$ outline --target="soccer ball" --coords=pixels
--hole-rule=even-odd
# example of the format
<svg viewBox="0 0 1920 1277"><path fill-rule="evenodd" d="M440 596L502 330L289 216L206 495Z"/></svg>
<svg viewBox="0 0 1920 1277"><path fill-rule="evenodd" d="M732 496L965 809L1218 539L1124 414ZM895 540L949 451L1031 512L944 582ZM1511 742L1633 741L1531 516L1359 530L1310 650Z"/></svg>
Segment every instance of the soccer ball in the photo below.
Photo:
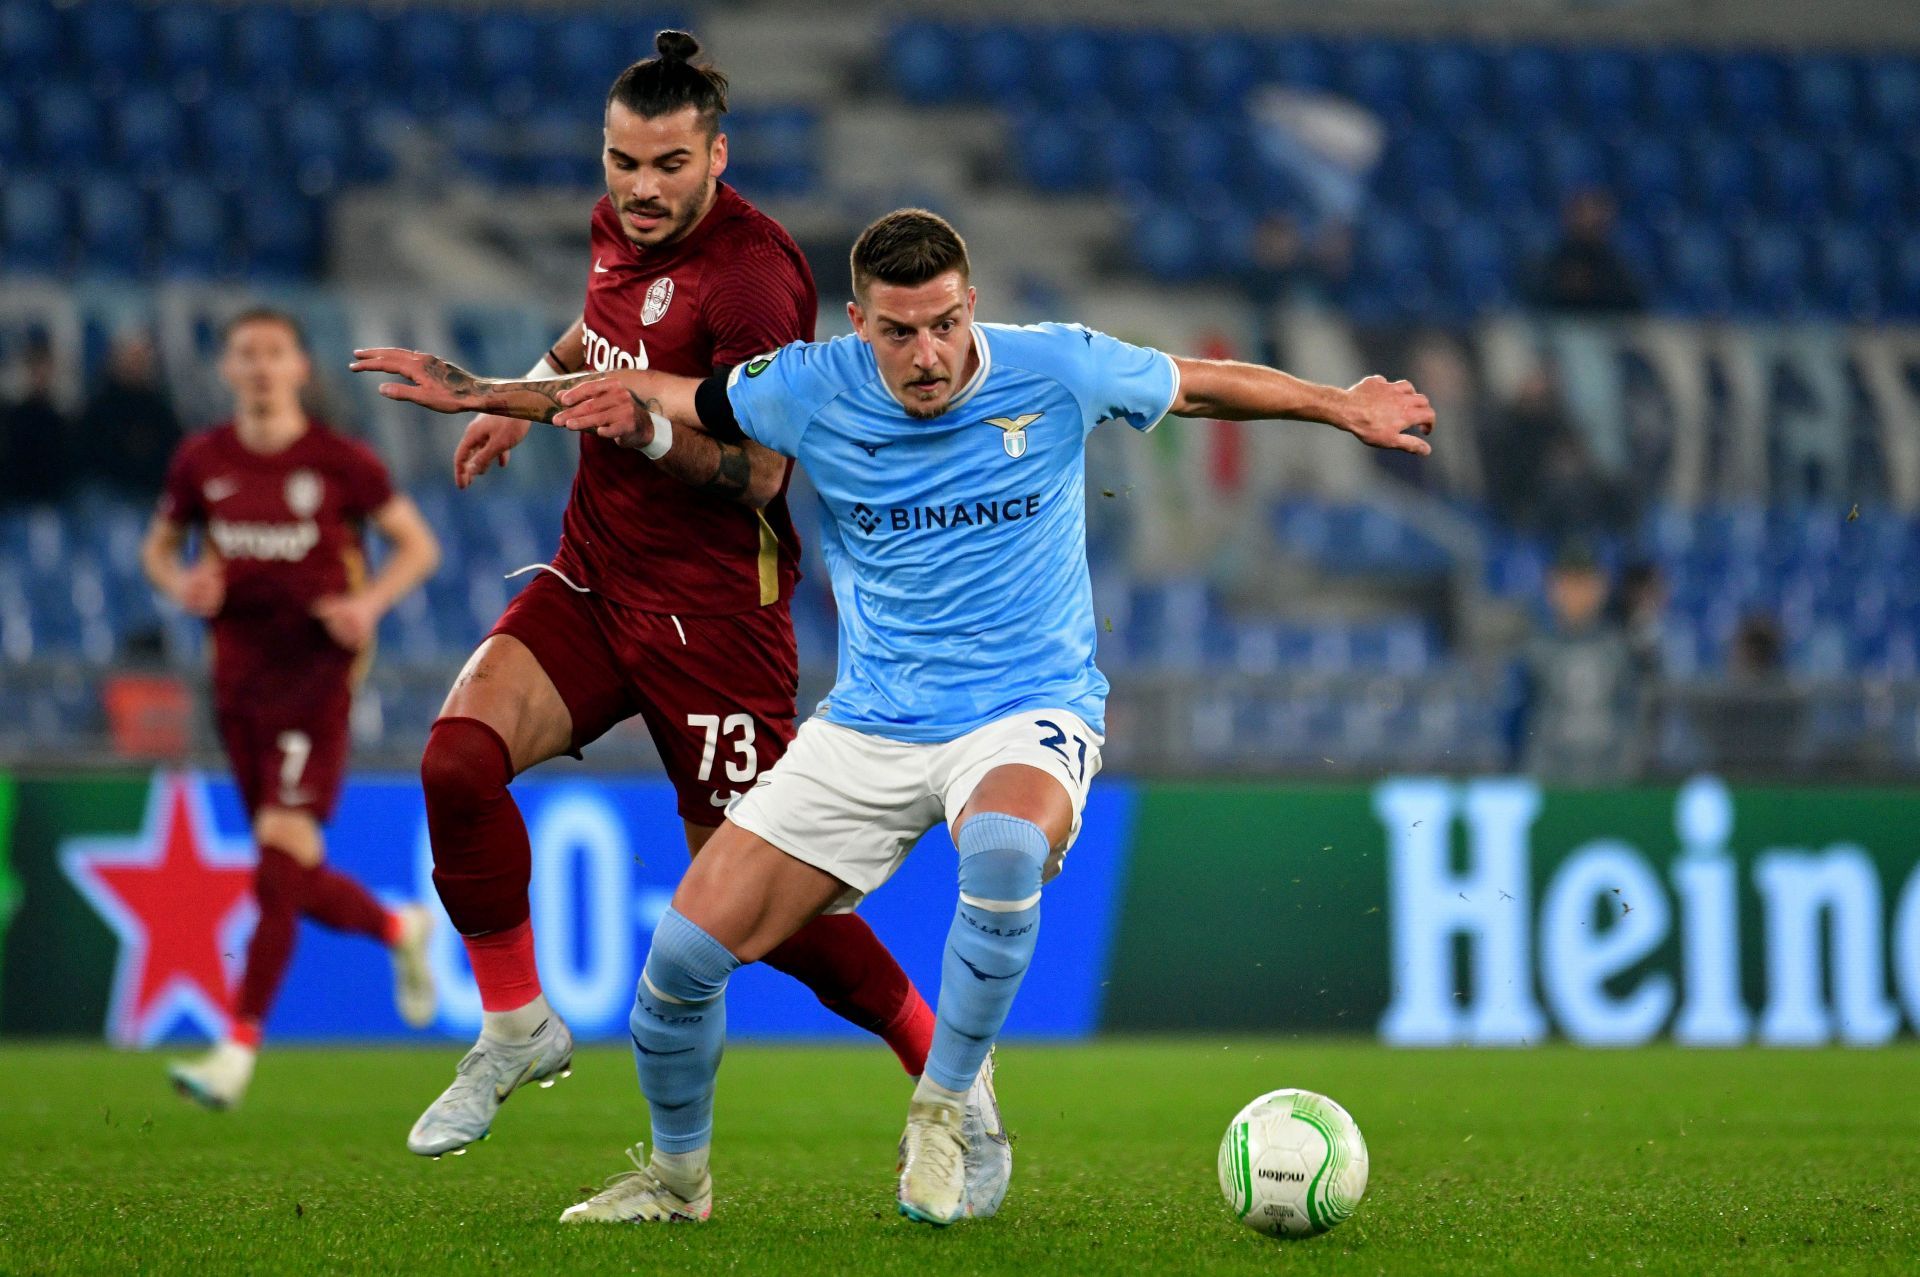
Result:
<svg viewBox="0 0 1920 1277"><path fill-rule="evenodd" d="M1239 1112L1228 1126L1217 1157L1220 1189L1237 1217L1251 1228L1274 1237L1302 1237L1323 1233L1350 1217L1363 1197L1368 1182L1369 1160L1365 1140L1346 1110L1325 1096L1297 1089L1280 1089L1258 1097Z"/></svg>

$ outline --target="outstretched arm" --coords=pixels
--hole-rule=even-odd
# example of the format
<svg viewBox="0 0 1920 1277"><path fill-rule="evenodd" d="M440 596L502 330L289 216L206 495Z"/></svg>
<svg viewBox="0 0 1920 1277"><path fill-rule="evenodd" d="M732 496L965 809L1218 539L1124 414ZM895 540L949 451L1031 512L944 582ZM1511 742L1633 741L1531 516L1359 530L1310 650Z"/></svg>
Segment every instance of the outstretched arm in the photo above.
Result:
<svg viewBox="0 0 1920 1277"><path fill-rule="evenodd" d="M1180 377L1180 390L1169 413L1186 417L1228 420L1290 419L1321 422L1346 431L1370 446L1427 455L1432 448L1425 438L1436 422L1430 401L1405 381L1391 382L1373 375L1346 389L1308 382L1272 368L1233 361L1174 358Z"/></svg>
<svg viewBox="0 0 1920 1277"><path fill-rule="evenodd" d="M760 509L772 501L785 482L785 460L749 440L722 442L702 432L694 401L697 379L650 371L589 372L546 380L515 380L478 377L434 355L394 348L356 350L351 371L389 374L407 379L380 384L381 395L444 413L478 412L560 425L578 431L590 430L616 443L644 453L674 476L695 487ZM655 447L655 416L678 428L664 452ZM558 419L569 405L588 411ZM590 397L581 388L593 387Z"/></svg>

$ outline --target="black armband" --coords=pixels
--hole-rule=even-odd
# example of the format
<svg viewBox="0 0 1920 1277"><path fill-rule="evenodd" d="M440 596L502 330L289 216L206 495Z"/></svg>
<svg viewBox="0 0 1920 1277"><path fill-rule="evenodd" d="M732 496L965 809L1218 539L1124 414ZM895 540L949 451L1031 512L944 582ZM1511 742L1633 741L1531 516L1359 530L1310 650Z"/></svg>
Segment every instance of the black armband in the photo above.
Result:
<svg viewBox="0 0 1920 1277"><path fill-rule="evenodd" d="M702 381L695 391L695 409L702 429L716 441L727 443L743 442L746 437L739 425L731 405L727 390L728 372L720 372Z"/></svg>

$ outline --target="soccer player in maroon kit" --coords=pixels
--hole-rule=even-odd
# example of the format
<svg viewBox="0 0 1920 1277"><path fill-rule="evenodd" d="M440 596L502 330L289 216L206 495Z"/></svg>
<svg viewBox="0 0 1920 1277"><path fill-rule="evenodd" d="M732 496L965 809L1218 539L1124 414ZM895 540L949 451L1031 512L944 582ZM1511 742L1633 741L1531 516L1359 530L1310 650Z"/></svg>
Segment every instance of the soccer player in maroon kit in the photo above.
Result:
<svg viewBox="0 0 1920 1277"><path fill-rule="evenodd" d="M429 736L422 767L438 893L465 943L483 1005L483 1028L451 1086L423 1113L408 1137L413 1152L437 1157L482 1138L508 1093L569 1069L573 1039L540 992L530 923L528 834L507 786L528 767L581 748L636 714L646 723L674 788L690 851L697 855L731 800L777 760L793 736L798 675L790 608L800 549L784 500L791 462L756 445L733 451L712 475L674 477L646 457L589 434L580 437L581 455L557 556L537 570L459 675ZM609 194L593 208L585 313L529 376L560 387L569 373L652 367L701 377L814 332L818 301L808 265L787 232L724 184L727 81L716 69L691 62L700 46L684 32L661 31L655 56L629 66L608 92L603 160ZM932 1036L932 1011L864 919L848 914L819 917L764 960L805 983L830 1010L884 1038L910 1074L920 1074ZM456 484L464 487L526 438L527 420L475 417L455 453ZM401 373L423 384L448 364L412 351L358 351L354 370ZM382 393L450 412L419 385L391 384Z"/></svg>
<svg viewBox="0 0 1920 1277"><path fill-rule="evenodd" d="M142 549L142 566L157 590L210 623L215 717L259 849L254 885L259 914L234 1005L228 1037L201 1061L170 1066L177 1089L210 1108L237 1105L250 1082L263 1023L287 969L300 917L379 941L393 953L398 1007L406 1023L423 1028L434 1016L434 992L425 953L431 915L417 905L390 912L357 881L325 865L322 827L334 808L345 772L352 693L383 613L433 573L439 546L409 497L394 492L383 464L372 451L308 417L299 397L312 372L299 328L290 314L252 309L228 325L220 371L237 398L234 421L187 439L174 456L159 506ZM372 524L392 550L379 574L367 580L361 525ZM202 534L197 558L183 558L189 530Z"/></svg>

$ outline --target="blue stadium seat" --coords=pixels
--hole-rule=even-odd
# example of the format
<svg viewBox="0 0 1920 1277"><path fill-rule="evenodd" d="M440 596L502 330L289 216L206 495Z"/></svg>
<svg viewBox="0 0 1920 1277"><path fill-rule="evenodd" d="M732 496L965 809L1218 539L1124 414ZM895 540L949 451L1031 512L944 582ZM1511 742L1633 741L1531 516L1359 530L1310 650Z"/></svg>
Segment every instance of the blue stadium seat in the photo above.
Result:
<svg viewBox="0 0 1920 1277"><path fill-rule="evenodd" d="M285 111L281 136L285 152L296 171L302 190L310 194L319 194L332 187L337 181L356 176L357 150L351 132L331 100L317 94L305 94L295 99Z"/></svg>
<svg viewBox="0 0 1920 1277"><path fill-rule="evenodd" d="M600 102L621 70L651 49L634 51L615 24L598 14L581 12L562 15L553 34L546 82L555 99L538 104L541 108L562 106L573 107Z"/></svg>
<svg viewBox="0 0 1920 1277"><path fill-rule="evenodd" d="M1868 123L1890 136L1903 136L1911 140L1915 120L1920 118L1920 58L1904 54L1890 54L1874 58L1867 64L1864 89Z"/></svg>
<svg viewBox="0 0 1920 1277"><path fill-rule="evenodd" d="M1353 48L1344 59L1337 87L1382 117L1392 126L1404 124L1410 114L1415 62L1405 47L1379 39L1370 39Z"/></svg>
<svg viewBox="0 0 1920 1277"><path fill-rule="evenodd" d="M493 109L507 116L521 116L532 107L539 88L536 54L552 36L552 23L539 23L527 14L495 12L479 14L474 31L474 51L478 82Z"/></svg>
<svg viewBox="0 0 1920 1277"><path fill-rule="evenodd" d="M1678 211L1683 203L1687 165L1679 148L1674 142L1662 136L1641 134L1635 136L1622 147L1620 161L1623 202L1642 216L1667 217Z"/></svg>
<svg viewBox="0 0 1920 1277"><path fill-rule="evenodd" d="M1792 227L1778 223L1766 223L1736 234L1742 299L1747 305L1769 315L1792 316L1800 312L1806 304L1808 267L1806 243Z"/></svg>
<svg viewBox="0 0 1920 1277"><path fill-rule="evenodd" d="M749 193L763 196L803 194L812 188L816 179L817 119L811 110L797 107L776 107L737 112L732 155L739 157L739 179Z"/></svg>
<svg viewBox="0 0 1920 1277"><path fill-rule="evenodd" d="M465 77L464 59L468 24L462 16L445 10L425 9L403 11L395 20L393 30L394 54L389 95L408 104L416 113L431 115L445 109L454 99L456 87Z"/></svg>
<svg viewBox="0 0 1920 1277"><path fill-rule="evenodd" d="M1267 50L1265 68L1260 78L1277 82L1289 88L1306 91L1331 91L1337 87L1336 51L1327 41L1309 36L1288 36L1274 42Z"/></svg>
<svg viewBox="0 0 1920 1277"><path fill-rule="evenodd" d="M1575 55L1575 91L1581 117L1590 130L1611 131L1630 126L1636 114L1639 101L1638 66L1634 55L1620 49L1593 49Z"/></svg>
<svg viewBox="0 0 1920 1277"><path fill-rule="evenodd" d="M907 101L920 105L938 105L953 102L963 95L965 87L965 41L953 28L942 24L912 20L897 26L889 39L886 66L895 91Z"/></svg>
<svg viewBox="0 0 1920 1277"><path fill-rule="evenodd" d="M1469 216L1461 218L1444 237L1446 266L1452 291L1463 304L1468 315L1509 302L1512 296L1511 273L1515 259L1498 227L1489 219Z"/></svg>
<svg viewBox="0 0 1920 1277"><path fill-rule="evenodd" d="M1693 179L1694 207L1709 216L1730 220L1755 206L1759 193L1754 153L1744 138L1705 134L1696 139L1689 150Z"/></svg>
<svg viewBox="0 0 1920 1277"><path fill-rule="evenodd" d="M148 180L163 178L186 154L188 137L182 113L170 95L156 89L147 88L132 90L113 104L118 123L114 131L119 161Z"/></svg>
<svg viewBox="0 0 1920 1277"><path fill-rule="evenodd" d="M248 5L234 16L234 53L238 84L257 95L281 96L289 91L311 59L302 24L292 10L268 5Z"/></svg>
<svg viewBox="0 0 1920 1277"><path fill-rule="evenodd" d="M1193 41L1181 39L1163 31L1143 31L1117 36L1115 40L1116 79L1124 96L1145 102L1170 104L1191 100L1187 79L1188 68L1195 64L1198 51ZM1210 98L1203 106L1215 105Z"/></svg>
<svg viewBox="0 0 1920 1277"><path fill-rule="evenodd" d="M1034 79L1038 73L1035 42L1026 31L1007 26L990 26L974 31L968 43L968 81L972 100L999 102L1018 101L1031 97L1035 91Z"/></svg>
<svg viewBox="0 0 1920 1277"><path fill-rule="evenodd" d="M1775 129L1785 122L1785 73L1781 62L1772 56L1753 53L1736 53L1716 59L1715 78L1717 104L1722 118L1729 127L1742 130Z"/></svg>
<svg viewBox="0 0 1920 1277"><path fill-rule="evenodd" d="M58 188L47 178L29 175L12 175L0 188L0 258L9 272L35 275L60 273L67 267L69 255L69 218L65 201Z"/></svg>
<svg viewBox="0 0 1920 1277"><path fill-rule="evenodd" d="M1652 55L1647 75L1648 125L1670 135L1677 130L1694 130L1706 124L1713 102L1712 73L1705 59L1697 53L1686 51L1661 51Z"/></svg>
<svg viewBox="0 0 1920 1277"><path fill-rule="evenodd" d="M1920 230L1910 230L1890 250L1884 286L1889 310L1895 316L1909 320L1920 319Z"/></svg>
<svg viewBox="0 0 1920 1277"><path fill-rule="evenodd" d="M1099 125L1090 126L1072 117L1064 117L1049 109L1015 115L1008 129L1014 157L1024 183L1039 191L1058 194L1089 190L1095 181L1093 132Z"/></svg>
<svg viewBox="0 0 1920 1277"><path fill-rule="evenodd" d="M258 275L299 278L311 275L319 264L313 210L297 193L270 185L250 192L240 206L241 241L250 271Z"/></svg>
<svg viewBox="0 0 1920 1277"><path fill-rule="evenodd" d="M1458 128L1481 118L1490 108L1489 82L1491 78L1489 60L1484 50L1476 46L1447 42L1423 49L1413 60L1414 91L1413 100L1418 117L1428 126Z"/></svg>
<svg viewBox="0 0 1920 1277"><path fill-rule="evenodd" d="M1905 205L1900 166L1895 154L1887 147L1862 144L1843 148L1837 158L1838 179L1836 184L1839 206L1854 218L1875 224L1885 224L1899 220Z"/></svg>
<svg viewBox="0 0 1920 1277"><path fill-rule="evenodd" d="M1243 99L1262 74L1259 55L1253 43L1240 33L1215 32L1201 36L1193 49L1191 71L1192 98L1196 106L1217 112L1237 112L1242 109Z"/></svg>
<svg viewBox="0 0 1920 1277"><path fill-rule="evenodd" d="M209 184L201 181L181 180L170 184L160 204L160 268L165 275L183 278L208 278L221 272L230 242L223 199Z"/></svg>
<svg viewBox="0 0 1920 1277"><path fill-rule="evenodd" d="M83 252L83 269L89 273L122 276L143 276L151 266L146 241L150 220L145 200L118 174L96 176L82 183L77 193L80 241Z"/></svg>
<svg viewBox="0 0 1920 1277"><path fill-rule="evenodd" d="M265 112L252 99L232 90L222 90L211 95L200 109L200 137L204 169L222 182L233 187L252 186L274 170L274 144Z"/></svg>
<svg viewBox="0 0 1920 1277"><path fill-rule="evenodd" d="M311 48L306 67L309 83L338 97L362 98L386 75L383 53L384 36L381 23L367 10L329 5L321 7L311 18Z"/></svg>
<svg viewBox="0 0 1920 1277"><path fill-rule="evenodd" d="M71 44L77 49L91 81L102 89L115 89L142 77L147 68L149 43L141 12L125 0L90 0L87 4L69 10L73 27Z"/></svg>
<svg viewBox="0 0 1920 1277"><path fill-rule="evenodd" d="M1567 105L1569 73L1564 57L1539 46L1524 46L1510 51L1496 59L1494 73L1496 104L1511 127L1536 127L1564 117Z"/></svg>
<svg viewBox="0 0 1920 1277"><path fill-rule="evenodd" d="M1510 209L1517 205L1531 209L1540 208L1541 204L1533 178L1533 167L1525 147L1517 138L1505 132L1470 135L1463 140L1463 151L1467 170L1481 206L1501 210Z"/></svg>
<svg viewBox="0 0 1920 1277"><path fill-rule="evenodd" d="M61 56L61 37L53 6L38 0L0 0L0 70L9 86L18 91L34 88L65 65Z"/></svg>
<svg viewBox="0 0 1920 1277"><path fill-rule="evenodd" d="M1073 108L1090 108L1106 102L1110 88L1120 88L1122 97L1150 110L1154 105L1171 106L1132 96L1129 86L1116 85L1112 44L1097 33L1083 28L1071 28L1042 35L1035 43L1035 74L1024 95L1047 103Z"/></svg>
<svg viewBox="0 0 1920 1277"><path fill-rule="evenodd" d="M28 152L27 126L22 109L12 97L0 96L0 166L10 169L20 164Z"/></svg>
<svg viewBox="0 0 1920 1277"><path fill-rule="evenodd" d="M1129 244L1136 262L1149 276L1166 281L1184 281L1199 277L1205 269L1207 252L1200 220L1180 205L1152 199L1131 202L1132 226Z"/></svg>
<svg viewBox="0 0 1920 1277"><path fill-rule="evenodd" d="M1759 146L1767 204L1775 214L1796 218L1814 218L1826 212L1831 188L1824 157L1812 143L1792 137L1774 137Z"/></svg>
<svg viewBox="0 0 1920 1277"><path fill-rule="evenodd" d="M168 3L153 14L153 57L157 74L163 81L180 89L192 90L193 86L204 86L219 72L224 58L225 32L220 13L209 6L189 3Z"/></svg>
<svg viewBox="0 0 1920 1277"><path fill-rule="evenodd" d="M1719 226L1701 222L1684 222L1660 234L1666 267L1659 292L1663 309L1696 314L1723 314L1731 303L1731 264L1726 236Z"/></svg>
<svg viewBox="0 0 1920 1277"><path fill-rule="evenodd" d="M82 167L107 141L99 106L88 92L71 81L47 86L32 98L34 149L41 166L66 170Z"/></svg>
<svg viewBox="0 0 1920 1277"><path fill-rule="evenodd" d="M1094 148L1093 169L1099 180L1109 191L1117 192L1128 186L1148 186L1154 181L1160 166L1157 137L1150 123L1138 116L1110 117L1105 126L1095 130L1092 140Z"/></svg>
<svg viewBox="0 0 1920 1277"><path fill-rule="evenodd" d="M1607 188L1609 184L1604 152L1598 140L1586 130L1557 129L1535 138L1536 169L1545 180L1547 196L1557 205L1582 192Z"/></svg>
<svg viewBox="0 0 1920 1277"><path fill-rule="evenodd" d="M1830 137L1848 132L1854 128L1860 116L1861 85L1857 65L1852 59L1837 55L1802 55L1789 62L1790 96L1794 123L1811 133Z"/></svg>

